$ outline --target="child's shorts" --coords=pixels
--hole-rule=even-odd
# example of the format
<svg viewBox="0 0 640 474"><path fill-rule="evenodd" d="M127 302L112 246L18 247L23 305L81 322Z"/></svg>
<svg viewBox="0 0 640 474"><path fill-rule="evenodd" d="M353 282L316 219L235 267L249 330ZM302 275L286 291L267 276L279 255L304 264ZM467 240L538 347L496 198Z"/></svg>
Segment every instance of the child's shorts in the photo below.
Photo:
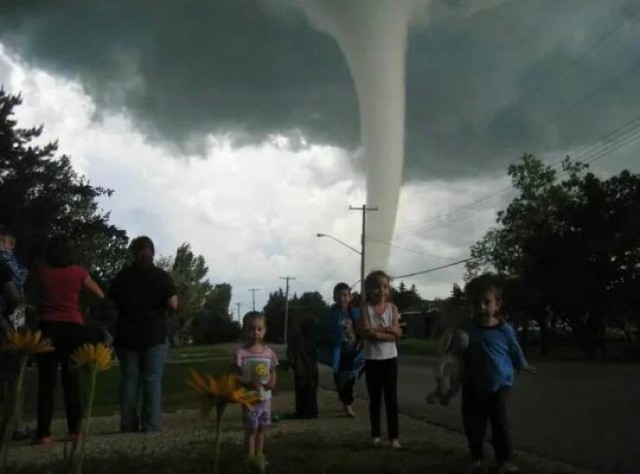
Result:
<svg viewBox="0 0 640 474"><path fill-rule="evenodd" d="M259 426L267 426L271 424L271 399L267 399L253 405L250 409L244 408L243 411L243 416L244 426L247 428L256 428Z"/></svg>

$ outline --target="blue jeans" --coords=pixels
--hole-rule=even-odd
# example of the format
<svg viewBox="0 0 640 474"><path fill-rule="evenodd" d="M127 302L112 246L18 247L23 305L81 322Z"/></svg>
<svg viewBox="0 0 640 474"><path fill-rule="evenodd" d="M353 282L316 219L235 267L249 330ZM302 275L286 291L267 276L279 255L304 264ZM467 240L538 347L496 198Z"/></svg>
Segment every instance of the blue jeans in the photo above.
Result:
<svg viewBox="0 0 640 474"><path fill-rule="evenodd" d="M168 343L152 346L143 350L135 350L124 348L116 348L121 374L120 400L121 412L121 431L126 432L136 432L141 430L147 432L160 430L162 410L162 385L163 371L168 352ZM138 415L139 386L142 385L142 407L141 416Z"/></svg>

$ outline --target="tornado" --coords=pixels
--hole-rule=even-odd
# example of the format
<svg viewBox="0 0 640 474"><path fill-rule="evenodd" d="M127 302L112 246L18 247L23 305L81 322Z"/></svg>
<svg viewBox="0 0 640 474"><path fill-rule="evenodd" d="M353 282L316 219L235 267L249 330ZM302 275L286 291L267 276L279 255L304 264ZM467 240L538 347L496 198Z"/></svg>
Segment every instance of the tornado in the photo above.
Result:
<svg viewBox="0 0 640 474"><path fill-rule="evenodd" d="M337 42L346 59L356 90L359 108L361 142L364 153L367 207L378 207L377 211L368 213L366 235L372 239L367 240L365 270L387 268L403 173L405 125L405 97L406 53L409 27L416 21L454 17L461 20L487 9L496 8L506 0L290 0L291 4L302 11L313 26L333 37Z"/></svg>
<svg viewBox="0 0 640 474"><path fill-rule="evenodd" d="M405 87L406 55L408 31L413 19L421 17L430 0L307 0L298 3L312 25L333 37L337 42L346 59L356 90L359 108L361 141L364 154L367 207L377 207L377 211L367 212L366 235L372 239L366 240L366 270L387 268L390 247L379 242L391 242L395 223L403 171L405 126Z"/></svg>

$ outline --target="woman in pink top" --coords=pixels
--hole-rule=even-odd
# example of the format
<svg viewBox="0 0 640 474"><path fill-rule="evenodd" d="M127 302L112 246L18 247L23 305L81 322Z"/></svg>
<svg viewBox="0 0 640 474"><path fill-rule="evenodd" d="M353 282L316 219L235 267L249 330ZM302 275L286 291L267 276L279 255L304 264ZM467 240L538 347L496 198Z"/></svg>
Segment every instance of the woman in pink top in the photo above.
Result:
<svg viewBox="0 0 640 474"><path fill-rule="evenodd" d="M80 431L82 412L78 375L71 365L70 359L74 350L84 343L97 341L89 341L84 326L84 319L79 306L79 295L85 288L101 299L105 298L103 292L84 268L73 264L73 252L63 237L51 238L46 248L45 263L39 270L38 274L41 290L40 313L41 317L40 326L44 336L51 339L55 348L55 352L38 355L38 414L37 435L39 444L48 444L52 442L50 431L54 405L54 396L57 379L58 364L60 369L68 431L70 438L76 437Z"/></svg>

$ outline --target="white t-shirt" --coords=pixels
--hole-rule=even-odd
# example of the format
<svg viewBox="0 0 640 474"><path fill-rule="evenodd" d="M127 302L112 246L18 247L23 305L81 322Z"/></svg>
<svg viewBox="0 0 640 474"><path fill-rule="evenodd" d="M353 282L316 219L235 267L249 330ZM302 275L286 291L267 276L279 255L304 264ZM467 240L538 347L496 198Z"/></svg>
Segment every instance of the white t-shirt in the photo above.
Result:
<svg viewBox="0 0 640 474"><path fill-rule="evenodd" d="M364 345L364 358L370 360L384 360L398 357L396 341L373 341L365 338ZM388 302L382 314L377 314L373 306L368 303L367 310L371 328L386 327L391 327L393 322L394 305Z"/></svg>
<svg viewBox="0 0 640 474"><path fill-rule="evenodd" d="M242 347L237 350L235 358L235 363L242 373L241 378L244 383L253 384L256 380L262 384L266 384L269 380L270 372L276 368L278 364L277 358L274 352L268 347L264 346L262 351L258 352L254 352L246 347ZM271 390L267 390L261 386L259 391L260 399L263 401L271 399L272 395Z"/></svg>

